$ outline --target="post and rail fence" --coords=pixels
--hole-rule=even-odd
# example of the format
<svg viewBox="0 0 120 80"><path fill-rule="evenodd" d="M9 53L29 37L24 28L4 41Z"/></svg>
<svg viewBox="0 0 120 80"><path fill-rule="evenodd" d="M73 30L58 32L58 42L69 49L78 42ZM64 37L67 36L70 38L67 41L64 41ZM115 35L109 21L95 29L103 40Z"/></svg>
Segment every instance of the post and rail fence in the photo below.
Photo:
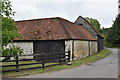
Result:
<svg viewBox="0 0 120 80"><path fill-rule="evenodd" d="M14 71L18 72L22 70L26 70L40 68L44 69L44 68L52 66L66 64L64 63L70 62L70 51L66 51L68 52L63 52L53 53L49 53L35 54L21 55L12 55L0 56L1 57L11 57L11 56L15 58L14 60L4 61L0 61L0 62L4 63L3 64L8 62L9 63L14 63L16 64L8 65L0 65L0 67L2 67L3 68L1 72L9 72ZM18 58L22 56L25 56L23 57L28 56L33 56L33 59L20 59ZM21 66L36 65L36 64L40 64L40 66L34 67L20 68ZM21 61L33 61L33 63L28 63L20 64ZM8 70L4 70L4 68L9 68L10 67L15 67L15 69ZM37 59L40 57L42 59L37 60L34 58L37 56ZM57 62L56 64L52 64L46 65L48 63L54 63Z"/></svg>

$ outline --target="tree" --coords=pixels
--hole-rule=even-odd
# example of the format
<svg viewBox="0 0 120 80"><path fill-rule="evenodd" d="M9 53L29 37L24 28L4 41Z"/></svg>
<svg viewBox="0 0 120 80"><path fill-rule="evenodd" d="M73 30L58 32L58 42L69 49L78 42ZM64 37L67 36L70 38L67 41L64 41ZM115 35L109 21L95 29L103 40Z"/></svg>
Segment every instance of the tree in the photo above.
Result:
<svg viewBox="0 0 120 80"><path fill-rule="evenodd" d="M88 20L88 23L89 21L91 25L102 34L103 32L104 31L100 28L100 24L98 20L96 19L91 18L87 17L84 19Z"/></svg>
<svg viewBox="0 0 120 80"><path fill-rule="evenodd" d="M11 7L12 7L12 6L10 1L8 0L3 0L5 1L1 1L2 5L2 7L0 7L2 10L0 14L0 15L2 18L2 55L8 55L21 54L22 53L22 49L18 47L13 44L13 40L17 37L20 37L21 35L17 33L17 26L13 18L13 17L15 13L15 11L14 13ZM9 48L6 48L6 47L9 43L12 45L9 45ZM6 57L5 60L7 60Z"/></svg>
<svg viewBox="0 0 120 80"><path fill-rule="evenodd" d="M114 22L112 27L111 28L108 33L107 41L108 41L110 45L111 43L111 46L118 47L120 47L120 30L119 32L120 28L120 13L116 18Z"/></svg>

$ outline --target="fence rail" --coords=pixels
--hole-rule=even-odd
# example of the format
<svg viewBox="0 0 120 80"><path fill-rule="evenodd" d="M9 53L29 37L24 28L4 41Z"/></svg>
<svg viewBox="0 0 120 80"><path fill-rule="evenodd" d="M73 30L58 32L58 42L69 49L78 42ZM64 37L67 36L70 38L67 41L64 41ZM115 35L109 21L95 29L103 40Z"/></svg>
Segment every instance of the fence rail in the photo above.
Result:
<svg viewBox="0 0 120 80"><path fill-rule="evenodd" d="M34 69L39 68L43 68L43 69L47 67L58 65L60 65L70 61L70 51L65 52L53 53L48 53L36 54L22 55L15 55L1 56L0 57L15 57L15 59L14 60L6 61L0 61L1 62L4 64L5 63L10 63L14 62L16 64L8 65L1 65L0 67L2 67L3 68L1 72L9 72L14 71L18 72L22 70ZM22 68L21 70L20 66L35 65L37 64L39 64L41 65L36 67L32 67ZM22 56L33 56L33 59L20 59L18 58ZM28 63L20 64L20 61L24 61L22 62L27 61L34 61L32 63ZM15 69L8 70L4 70L4 68L10 68L11 67L15 67ZM41 59L40 58L40 62L39 59L37 62L36 59L34 57L36 56L38 57L39 55ZM53 64L45 65L48 63L54 63L54 62L58 62L57 64ZM52 60L49 60L51 56Z"/></svg>

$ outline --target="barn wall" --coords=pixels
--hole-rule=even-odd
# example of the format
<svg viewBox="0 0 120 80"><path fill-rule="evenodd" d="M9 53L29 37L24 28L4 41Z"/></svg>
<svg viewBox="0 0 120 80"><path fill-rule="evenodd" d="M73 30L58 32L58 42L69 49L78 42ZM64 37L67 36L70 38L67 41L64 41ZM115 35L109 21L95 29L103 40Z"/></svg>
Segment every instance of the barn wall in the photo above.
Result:
<svg viewBox="0 0 120 80"><path fill-rule="evenodd" d="M14 42L15 46L21 47L23 50L23 54L33 54L33 42ZM22 58L34 58L30 56L26 56L28 57L19 57Z"/></svg>
<svg viewBox="0 0 120 80"><path fill-rule="evenodd" d="M104 48L104 39L102 39L102 38L98 36L98 52L102 51Z"/></svg>
<svg viewBox="0 0 120 80"><path fill-rule="evenodd" d="M73 45L72 47L73 41L74 40L66 40L65 43L65 51L66 51L70 50L71 52L71 59L72 61L73 51L73 47L72 49Z"/></svg>
<svg viewBox="0 0 120 80"><path fill-rule="evenodd" d="M33 54L33 42L14 42L14 45L19 47L23 49L23 53L21 54ZM26 59L24 58L30 59L28 58L32 58L34 57L30 56L25 57L27 56L18 57L21 59ZM5 48L9 48L12 44L8 44ZM13 59L12 57L11 59Z"/></svg>
<svg viewBox="0 0 120 80"><path fill-rule="evenodd" d="M97 41L88 41L74 40L68 40L64 42L66 43L65 44L66 46L65 51L70 50L71 52L71 60L74 59L77 59L86 57L95 53L97 53ZM73 55L73 58L72 57Z"/></svg>
<svg viewBox="0 0 120 80"><path fill-rule="evenodd" d="M90 55L95 54L93 53L97 53L98 49L97 46L97 42L93 41L90 41Z"/></svg>
<svg viewBox="0 0 120 80"><path fill-rule="evenodd" d="M46 60L46 61L50 61L57 60L58 59L57 55L59 55L59 51L60 52L65 52L65 41L63 40L43 40L45 41L40 40L39 41L35 41L33 42L34 50L34 54L42 54L43 53L48 54L52 53L53 56L49 56ZM35 56L35 60L37 61L41 61L42 57L41 59L42 56ZM62 55L64 55L64 53L60 53ZM62 58L64 58L63 56ZM53 53L54 53L54 54L53 55ZM55 58L55 56L56 56L56 57Z"/></svg>
<svg viewBox="0 0 120 80"><path fill-rule="evenodd" d="M74 56L75 60L77 58L83 58L88 56L89 52L88 41L84 41L76 40L74 42Z"/></svg>

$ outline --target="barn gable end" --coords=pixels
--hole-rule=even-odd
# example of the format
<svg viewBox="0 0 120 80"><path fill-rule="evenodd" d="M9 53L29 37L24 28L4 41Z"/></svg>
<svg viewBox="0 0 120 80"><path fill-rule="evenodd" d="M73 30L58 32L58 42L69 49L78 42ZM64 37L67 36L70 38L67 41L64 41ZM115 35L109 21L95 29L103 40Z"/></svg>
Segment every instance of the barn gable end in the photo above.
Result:
<svg viewBox="0 0 120 80"><path fill-rule="evenodd" d="M80 16L76 19L75 24L81 25L85 28L97 39L98 43L97 46L98 44L98 52L99 52L104 49L104 39L100 33L89 23L86 19L81 16Z"/></svg>

